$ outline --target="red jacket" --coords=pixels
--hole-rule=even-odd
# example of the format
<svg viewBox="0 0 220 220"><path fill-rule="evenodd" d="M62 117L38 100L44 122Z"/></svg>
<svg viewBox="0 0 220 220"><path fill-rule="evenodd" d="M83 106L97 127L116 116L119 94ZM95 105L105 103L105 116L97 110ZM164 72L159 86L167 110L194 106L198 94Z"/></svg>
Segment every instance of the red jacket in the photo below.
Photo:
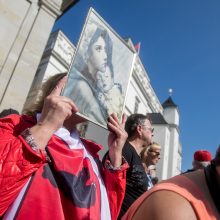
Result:
<svg viewBox="0 0 220 220"><path fill-rule="evenodd" d="M40 215L38 211L34 212L32 207L42 208L42 203L50 203L51 209L41 209L51 213L49 217L53 217L52 213L56 213L55 217L66 219L78 216L78 217L89 216L90 219L98 219L100 214L100 200L94 200L91 207L86 207L83 201L76 206L71 203L71 198L64 197L71 197L69 191L65 195L66 187L64 187L64 191L60 190L60 187L63 183L63 178L67 178L68 174L72 179L75 174L78 180L82 181L82 177L78 176L82 170L87 173L88 179L84 180L85 184L84 188L89 186L92 177L95 180L94 174L90 162L83 158L81 150L70 150L65 147L66 143L56 136L52 137L47 146L50 156L54 159L52 167L46 161L45 155L41 155L32 150L20 134L27 128L32 126L37 123L34 118L27 116L11 115L0 120L0 216L2 216L13 202L29 178L35 173L31 186L26 194L27 199L22 202L21 209L20 219L37 217L37 215L48 219L44 212ZM125 163L123 167L120 171L111 171L102 167L103 179L107 190L112 220L117 219L125 192L126 170L129 166ZM98 159L98 152L101 148L101 146L87 140L82 139L84 145L93 157ZM68 214L57 215L56 211L51 210L57 210L57 203L63 213L65 208ZM58 183L54 183L50 178L48 180L44 175L45 173L50 176L55 175L55 179ZM98 197L98 187L96 187L94 198ZM56 173L62 173L62 176L57 178ZM51 169L54 173L50 174L46 169ZM66 199L64 207L60 204ZM59 198L51 200L51 196ZM25 215L32 212L33 216L28 215ZM74 195L75 188L71 190ZM58 182L62 178L60 186ZM71 175L67 172L74 172ZM30 201L34 201L32 205ZM62 202L57 202L58 199Z"/></svg>

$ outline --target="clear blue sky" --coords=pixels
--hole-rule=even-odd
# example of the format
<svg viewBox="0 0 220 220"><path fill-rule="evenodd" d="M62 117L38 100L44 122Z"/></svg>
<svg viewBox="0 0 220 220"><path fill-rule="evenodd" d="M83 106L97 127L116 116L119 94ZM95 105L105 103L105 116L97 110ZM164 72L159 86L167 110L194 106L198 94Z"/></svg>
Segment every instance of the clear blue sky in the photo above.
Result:
<svg viewBox="0 0 220 220"><path fill-rule="evenodd" d="M178 105L180 113L180 120L181 142L183 150L182 170L190 169L194 151L198 149L206 149L211 151L214 157L217 147L220 142L219 138L220 126L220 97L219 99L220 83L220 0L137 0L133 1L117 0L81 0L56 22L54 29L61 29L71 40L75 44L77 43L88 11L89 7L93 7L111 26L121 37L130 37L134 43L141 42L140 57L147 71L154 89L160 101L163 102L168 98L168 89L173 88L173 100Z"/></svg>

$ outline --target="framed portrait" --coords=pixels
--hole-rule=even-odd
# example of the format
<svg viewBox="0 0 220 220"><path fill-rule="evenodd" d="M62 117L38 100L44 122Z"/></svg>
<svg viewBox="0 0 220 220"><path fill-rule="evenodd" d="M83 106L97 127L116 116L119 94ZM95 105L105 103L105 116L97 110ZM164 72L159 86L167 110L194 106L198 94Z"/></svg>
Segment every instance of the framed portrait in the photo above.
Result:
<svg viewBox="0 0 220 220"><path fill-rule="evenodd" d="M63 95L71 98L80 110L77 114L98 125L107 128L107 119L110 114L114 112L117 113L119 120L121 120L125 104L125 100L130 79L134 63L136 52L131 49L126 43L103 19L93 8L90 8L81 34L71 66L68 75L68 79L63 91Z"/></svg>

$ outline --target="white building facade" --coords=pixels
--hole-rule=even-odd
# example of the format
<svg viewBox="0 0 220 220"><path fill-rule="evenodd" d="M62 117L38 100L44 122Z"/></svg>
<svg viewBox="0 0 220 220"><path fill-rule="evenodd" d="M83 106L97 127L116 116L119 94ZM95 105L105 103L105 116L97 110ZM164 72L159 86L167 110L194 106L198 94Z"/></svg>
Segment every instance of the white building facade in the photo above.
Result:
<svg viewBox="0 0 220 220"><path fill-rule="evenodd" d="M172 101L171 103L166 104L166 101L162 106L152 87L147 73L138 55L135 62L126 100L125 113L128 115L135 113L150 114L152 117L152 123L155 130L154 137L154 141L159 143L162 147L162 153L160 161L157 168L157 174L159 179L166 179L180 173L181 171L181 147L179 135L179 114L178 107L173 102L169 96L168 102ZM51 34L34 79L31 90L29 94L29 98L26 105L32 100L35 95L35 91L43 81L52 75L62 72L66 72L69 68L74 55L75 47L69 40L62 31L59 30ZM90 122L81 125L79 128L82 135L89 139L91 139L107 147L107 139L108 131ZM134 47L133 42L130 39L126 40L129 46ZM106 152L107 148L101 152L101 156ZM159 116L160 120L157 120Z"/></svg>
<svg viewBox="0 0 220 220"><path fill-rule="evenodd" d="M0 2L0 78L0 111L9 108L14 108L20 112L22 109L30 88L44 50L49 37L50 33L57 18L61 16L67 10L76 4L80 0L4 0Z"/></svg>

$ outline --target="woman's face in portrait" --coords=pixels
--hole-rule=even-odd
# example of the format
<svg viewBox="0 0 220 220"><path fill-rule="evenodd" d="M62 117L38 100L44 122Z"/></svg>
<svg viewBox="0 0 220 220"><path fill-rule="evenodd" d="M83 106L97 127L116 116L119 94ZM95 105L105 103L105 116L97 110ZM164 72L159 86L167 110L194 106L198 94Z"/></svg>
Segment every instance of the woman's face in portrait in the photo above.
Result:
<svg viewBox="0 0 220 220"><path fill-rule="evenodd" d="M106 70L107 61L106 44L103 38L100 36L94 44L92 45L91 49L91 53L88 62L88 66L90 63L90 67L93 69L97 71L105 72Z"/></svg>

